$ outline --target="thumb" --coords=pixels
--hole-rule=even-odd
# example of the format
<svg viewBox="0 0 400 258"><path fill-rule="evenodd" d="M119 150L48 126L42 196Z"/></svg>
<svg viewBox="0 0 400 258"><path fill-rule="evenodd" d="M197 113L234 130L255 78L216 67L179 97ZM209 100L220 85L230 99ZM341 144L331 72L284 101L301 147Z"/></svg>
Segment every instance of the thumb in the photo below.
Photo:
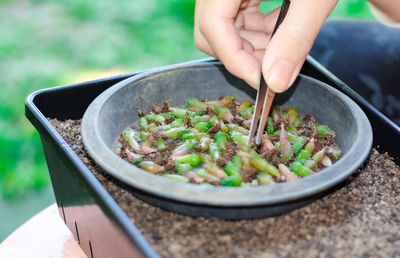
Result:
<svg viewBox="0 0 400 258"><path fill-rule="evenodd" d="M304 62L323 23L336 5L337 0L292 0L286 17L269 43L264 56L262 68L265 80L272 89L277 92L282 92L288 89L294 82Z"/></svg>

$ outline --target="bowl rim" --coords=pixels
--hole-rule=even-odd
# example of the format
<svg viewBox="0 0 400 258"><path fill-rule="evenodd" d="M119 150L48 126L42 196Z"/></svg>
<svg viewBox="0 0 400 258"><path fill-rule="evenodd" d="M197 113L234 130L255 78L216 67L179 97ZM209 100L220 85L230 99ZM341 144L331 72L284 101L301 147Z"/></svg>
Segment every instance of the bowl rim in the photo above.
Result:
<svg viewBox="0 0 400 258"><path fill-rule="evenodd" d="M153 69L143 73L128 78L114 85L102 93L89 105L82 119L81 130L82 139L86 149L95 162L109 174L132 187L156 196L177 201L201 205L216 206L241 207L263 205L271 205L308 197L326 190L341 182L357 170L368 155L372 146L372 129L368 118L357 104L344 94L330 86L313 78L299 74L300 80L307 80L327 90L327 94L331 94L340 99L349 111L357 127L355 143L341 159L330 167L310 176L293 181L267 186L261 186L244 188L230 187L211 187L175 182L147 172L130 164L112 152L101 137L96 123L104 106L110 98L133 83L159 74L181 69L195 69L215 67L223 67L222 63L202 63L200 64L182 64Z"/></svg>

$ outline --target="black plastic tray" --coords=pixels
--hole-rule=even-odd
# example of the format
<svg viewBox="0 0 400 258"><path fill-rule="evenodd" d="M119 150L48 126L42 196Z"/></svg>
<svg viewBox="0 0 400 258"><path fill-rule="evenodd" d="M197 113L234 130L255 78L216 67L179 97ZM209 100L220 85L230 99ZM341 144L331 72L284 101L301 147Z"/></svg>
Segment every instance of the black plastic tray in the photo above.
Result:
<svg viewBox="0 0 400 258"><path fill-rule="evenodd" d="M74 119L81 119L87 107L97 96L112 85L137 73L133 73L114 77L64 86L40 90L29 95L26 100L26 116L39 132L42 142L60 215L88 257L125 257L129 256L138 257L142 256L151 257L157 257L158 255L144 237L131 222L127 216L73 151L51 125L46 118L55 118L59 120ZM400 150L394 143L400 141L400 128L309 56L300 72L333 86L353 99L364 111L370 120L374 134L374 147L388 153L399 162ZM208 62L216 62L216 59L205 59L191 62L189 63Z"/></svg>

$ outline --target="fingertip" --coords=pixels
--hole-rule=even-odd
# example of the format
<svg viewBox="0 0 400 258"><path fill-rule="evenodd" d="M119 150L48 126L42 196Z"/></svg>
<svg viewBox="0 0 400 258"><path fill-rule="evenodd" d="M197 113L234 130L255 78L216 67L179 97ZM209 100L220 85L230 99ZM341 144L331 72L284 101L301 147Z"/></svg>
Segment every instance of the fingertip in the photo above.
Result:
<svg viewBox="0 0 400 258"><path fill-rule="evenodd" d="M237 77L242 79L248 83L252 87L256 89L258 88L259 81L260 77L261 68L261 64L256 58L252 56L248 53L243 50L241 50L230 56L224 56L220 59L223 63L228 71Z"/></svg>
<svg viewBox="0 0 400 258"><path fill-rule="evenodd" d="M288 88L289 88L293 85L297 78L299 74L299 71L295 71L292 76L291 80L289 81Z"/></svg>
<svg viewBox="0 0 400 258"><path fill-rule="evenodd" d="M249 85L255 89L258 89L259 85L261 69L261 65L256 59L252 60L251 65L249 64L246 66L245 64L246 69L244 70L243 71L243 75L241 76Z"/></svg>
<svg viewBox="0 0 400 258"><path fill-rule="evenodd" d="M247 69L243 67L238 69L234 69L237 67L232 67L226 66L226 69L230 72L237 77L242 79L253 88L256 89L258 89L259 85L260 75L260 68L258 69L249 69L247 66Z"/></svg>
<svg viewBox="0 0 400 258"><path fill-rule="evenodd" d="M271 66L269 70L263 71L263 74L266 82L269 87L276 92L280 93L286 91L294 82L296 78L298 73L296 65L286 60L282 59L277 59Z"/></svg>
<svg viewBox="0 0 400 258"><path fill-rule="evenodd" d="M259 84L260 78L259 74L255 74L250 76L247 78L243 80L247 82L246 83L252 87L252 88L257 89L259 88Z"/></svg>

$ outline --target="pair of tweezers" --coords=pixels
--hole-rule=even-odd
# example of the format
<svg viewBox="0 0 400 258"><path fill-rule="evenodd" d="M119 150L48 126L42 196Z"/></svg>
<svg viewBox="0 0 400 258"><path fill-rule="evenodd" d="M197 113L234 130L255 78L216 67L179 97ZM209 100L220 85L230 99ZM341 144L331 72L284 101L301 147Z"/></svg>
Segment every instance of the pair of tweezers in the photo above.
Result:
<svg viewBox="0 0 400 258"><path fill-rule="evenodd" d="M257 92L257 96L255 104L255 109L253 114L251 126L248 141L248 146L252 145L251 144L255 136L255 141L256 145L260 145L261 141L269 113L275 94L275 93L266 83L263 76L262 71L261 74L259 88ZM275 34L279 26L285 17L289 8L290 0L284 0L276 23L273 31L270 38ZM257 135L255 133L257 129Z"/></svg>

